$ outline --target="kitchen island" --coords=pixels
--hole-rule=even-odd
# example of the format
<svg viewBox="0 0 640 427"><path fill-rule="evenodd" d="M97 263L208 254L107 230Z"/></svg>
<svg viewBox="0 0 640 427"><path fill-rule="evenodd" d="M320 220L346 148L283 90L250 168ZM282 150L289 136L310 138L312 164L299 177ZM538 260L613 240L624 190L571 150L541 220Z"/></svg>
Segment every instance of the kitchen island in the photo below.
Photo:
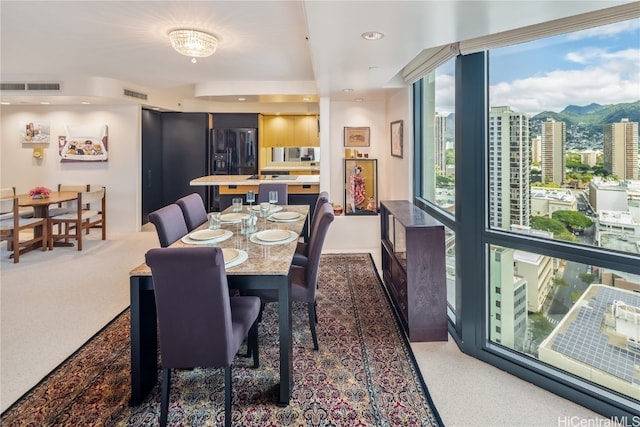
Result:
<svg viewBox="0 0 640 427"><path fill-rule="evenodd" d="M235 197L242 197L246 204L245 198L247 191L253 191L257 195L259 192L259 184L272 182L276 183L286 183L288 186L288 199L287 204L296 205L309 205L311 216L319 191L320 175L210 175L197 178L190 181L190 186L216 186L218 190L220 209L221 211L231 205L231 199Z"/></svg>

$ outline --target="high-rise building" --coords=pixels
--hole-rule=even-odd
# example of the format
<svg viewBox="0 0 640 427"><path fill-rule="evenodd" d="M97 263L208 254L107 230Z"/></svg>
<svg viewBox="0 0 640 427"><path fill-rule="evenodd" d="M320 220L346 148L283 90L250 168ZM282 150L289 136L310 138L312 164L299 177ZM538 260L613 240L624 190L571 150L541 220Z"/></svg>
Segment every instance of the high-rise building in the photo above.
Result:
<svg viewBox="0 0 640 427"><path fill-rule="evenodd" d="M611 123L604 126L604 162L603 166L606 171L614 175L620 180L638 180L638 122L631 122L627 119L623 119L618 123Z"/></svg>
<svg viewBox="0 0 640 427"><path fill-rule="evenodd" d="M434 142L435 146L436 174L438 175L446 176L446 134L447 128L446 123L447 117L444 115L436 114L435 119L435 137Z"/></svg>
<svg viewBox="0 0 640 427"><path fill-rule="evenodd" d="M542 123L541 134L541 157L542 183L548 183L563 184L565 176L565 158L566 128L565 123L556 121L549 117L547 121Z"/></svg>
<svg viewBox="0 0 640 427"><path fill-rule="evenodd" d="M531 143L531 159L532 163L541 163L542 159L541 139L540 135L532 138Z"/></svg>
<svg viewBox="0 0 640 427"><path fill-rule="evenodd" d="M514 112L507 106L491 107L489 119L489 205L490 226L509 230L514 225L528 226L530 219L530 155L529 118L526 114Z"/></svg>

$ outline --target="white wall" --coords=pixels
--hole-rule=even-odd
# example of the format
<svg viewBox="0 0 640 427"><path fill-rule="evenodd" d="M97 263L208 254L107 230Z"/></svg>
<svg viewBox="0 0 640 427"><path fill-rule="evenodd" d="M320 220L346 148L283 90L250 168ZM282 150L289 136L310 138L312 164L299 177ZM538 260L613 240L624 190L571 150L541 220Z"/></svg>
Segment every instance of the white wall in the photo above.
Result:
<svg viewBox="0 0 640 427"><path fill-rule="evenodd" d="M85 105L81 106L2 106L0 113L0 187L16 187L16 193L21 194L36 186L45 186L55 190L59 183L83 183L105 185L107 192L107 239L112 235L137 231L140 227L140 182L141 146L140 107L136 105L126 106L100 106ZM58 151L58 136L65 135L65 126L69 124L79 125L84 124L108 125L108 150L109 158L107 162L61 163ZM44 158L40 160L32 157L32 144L22 144L19 137L22 125L27 122L48 122L51 130L51 140L49 144L39 144L44 147Z"/></svg>

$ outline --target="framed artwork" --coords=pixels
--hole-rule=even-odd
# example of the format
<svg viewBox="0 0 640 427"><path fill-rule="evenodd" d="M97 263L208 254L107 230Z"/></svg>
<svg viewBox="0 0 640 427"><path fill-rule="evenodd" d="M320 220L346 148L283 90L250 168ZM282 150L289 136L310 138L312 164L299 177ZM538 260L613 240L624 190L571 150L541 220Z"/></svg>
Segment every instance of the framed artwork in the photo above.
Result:
<svg viewBox="0 0 640 427"><path fill-rule="evenodd" d="M402 158L403 156L403 120L391 122L390 130L391 134L391 156Z"/></svg>
<svg viewBox="0 0 640 427"><path fill-rule="evenodd" d="M370 127L344 127L344 147L369 147L370 143Z"/></svg>
<svg viewBox="0 0 640 427"><path fill-rule="evenodd" d="M50 143L50 124L47 122L29 122L27 123L22 123L20 130L20 141L23 143Z"/></svg>
<svg viewBox="0 0 640 427"><path fill-rule="evenodd" d="M108 129L107 125L66 125L66 135L58 137L58 146L61 162L106 162L108 159Z"/></svg>

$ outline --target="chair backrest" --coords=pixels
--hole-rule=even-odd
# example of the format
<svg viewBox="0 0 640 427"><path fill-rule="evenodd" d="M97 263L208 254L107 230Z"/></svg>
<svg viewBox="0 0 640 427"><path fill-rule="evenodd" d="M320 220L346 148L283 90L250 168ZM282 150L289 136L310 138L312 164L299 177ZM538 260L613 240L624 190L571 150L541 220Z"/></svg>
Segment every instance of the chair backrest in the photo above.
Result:
<svg viewBox="0 0 640 427"><path fill-rule="evenodd" d="M15 187L7 187L3 188L0 188L0 198L6 198L15 196Z"/></svg>
<svg viewBox="0 0 640 427"><path fill-rule="evenodd" d="M164 248L170 245L188 233L186 224L181 208L176 204L170 204L150 213L148 217L150 222L155 225L158 236L160 242L160 246Z"/></svg>
<svg viewBox="0 0 640 427"><path fill-rule="evenodd" d="M327 191L323 191L321 192L320 192L317 198L312 215L311 220L311 226L313 229L313 225L317 216L317 213L320 207L324 204L329 202L329 196Z"/></svg>
<svg viewBox="0 0 640 427"><path fill-rule="evenodd" d="M284 183L260 183L257 203L269 202L269 191L278 191L278 205L288 205L288 184Z"/></svg>
<svg viewBox="0 0 640 427"><path fill-rule="evenodd" d="M187 226L188 231L192 231L204 223L208 221L205 205L199 193L192 193L177 200L176 203L181 209Z"/></svg>
<svg viewBox="0 0 640 427"><path fill-rule="evenodd" d="M151 269L155 293L161 360L163 368L212 367L221 367L230 366L235 356L235 348L230 341L233 334L230 301L222 251L217 247L194 247L192 248L166 248L149 250L146 255L146 263Z"/></svg>
<svg viewBox="0 0 640 427"><path fill-rule="evenodd" d="M0 213L1 219L5 219L5 215L7 219L13 218L14 208L14 200L16 199L12 194L8 195L3 194L0 198Z"/></svg>
<svg viewBox="0 0 640 427"><path fill-rule="evenodd" d="M329 203L322 204L316 214L317 218L313 227L310 238L307 264L305 274L305 279L307 286L307 290L314 300L316 291L320 260L324 241L330 225L335 218L332 207Z"/></svg>
<svg viewBox="0 0 640 427"><path fill-rule="evenodd" d="M76 192L76 193L80 192L84 193L90 191L90 184L58 184L58 191L65 191ZM63 202L58 204L59 207L74 207L77 203L77 199L69 202Z"/></svg>

